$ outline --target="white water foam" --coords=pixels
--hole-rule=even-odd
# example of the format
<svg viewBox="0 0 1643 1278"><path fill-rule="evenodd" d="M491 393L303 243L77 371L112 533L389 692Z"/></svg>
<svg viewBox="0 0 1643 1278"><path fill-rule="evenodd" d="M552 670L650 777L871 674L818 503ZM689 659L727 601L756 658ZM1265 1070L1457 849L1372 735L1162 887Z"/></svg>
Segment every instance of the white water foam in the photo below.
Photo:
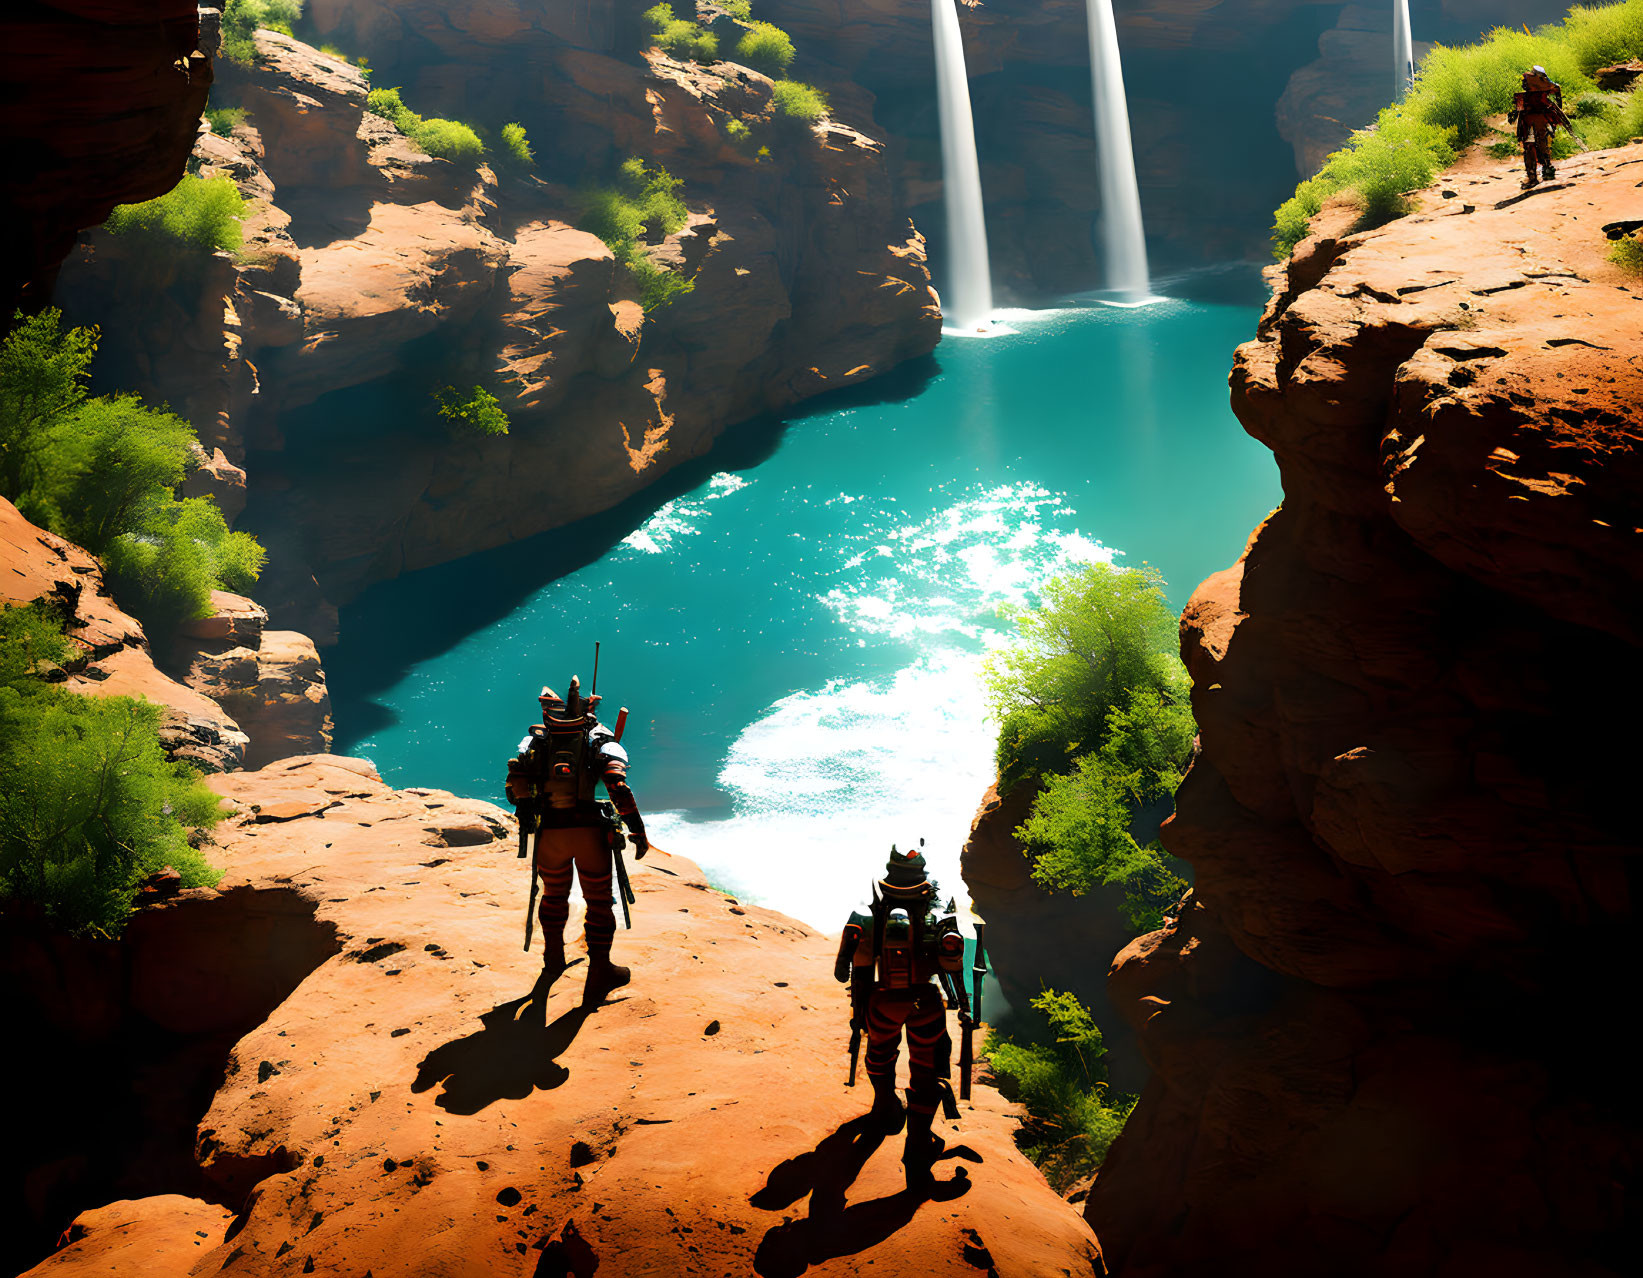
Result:
<svg viewBox="0 0 1643 1278"><path fill-rule="evenodd" d="M827 503L850 508L850 522L837 533L835 583L820 598L861 646L897 643L918 655L886 677L837 680L783 697L737 737L717 780L731 798L731 818L695 823L679 813L658 813L649 820L659 846L695 859L714 881L741 895L835 932L881 869L892 842L905 849L922 837L933 877L968 910L958 859L977 803L992 779L996 726L988 719L981 673L986 650L1006 638L999 607L1031 605L1042 582L1083 562L1112 562L1113 552L1077 532L1065 498L1037 485L1025 483L978 489L921 518L842 492Z"/></svg>
<svg viewBox="0 0 1643 1278"><path fill-rule="evenodd" d="M663 504L636 530L623 539L623 545L644 554L661 554L669 552L680 538L701 534L700 523L710 512L710 503L742 490L754 482L732 473L721 472L711 476L704 496L676 498Z"/></svg>

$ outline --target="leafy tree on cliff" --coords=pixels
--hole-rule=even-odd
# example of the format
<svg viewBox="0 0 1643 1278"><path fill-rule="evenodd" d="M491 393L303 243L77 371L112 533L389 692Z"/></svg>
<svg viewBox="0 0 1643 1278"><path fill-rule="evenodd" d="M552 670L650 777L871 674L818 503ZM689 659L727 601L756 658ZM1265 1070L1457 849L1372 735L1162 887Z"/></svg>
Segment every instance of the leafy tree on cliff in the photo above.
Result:
<svg viewBox="0 0 1643 1278"><path fill-rule="evenodd" d="M1186 886L1180 865L1164 851L1155 831L1190 759L1196 729L1189 706L1187 674L1175 652L1176 622L1155 570L1121 570L1099 563L1045 584L1041 608L1017 616L1020 641L989 659L988 674L992 710L1001 722L998 750L1001 789L1036 781L1041 787L1027 819L1015 832L1033 863L1032 878L1048 890L1083 895L1108 884L1122 889L1126 921L1137 934L1155 929Z"/></svg>
<svg viewBox="0 0 1643 1278"><path fill-rule="evenodd" d="M56 925L78 932L109 935L119 932L141 880L168 866L179 872L186 887L213 884L219 875L189 842L189 830L211 827L223 817L218 798L186 767L167 760L158 738L161 708L131 698L78 696L41 680L39 673L72 658L74 649L58 622L37 607L0 609L0 898L31 903Z"/></svg>
<svg viewBox="0 0 1643 1278"><path fill-rule="evenodd" d="M641 241L669 235L686 225L689 211L676 193L682 182L660 165L652 167L636 156L624 161L616 187L594 186L581 192L578 226L602 239L639 285L642 307L650 312L691 291L695 282L655 262Z"/></svg>
<svg viewBox="0 0 1643 1278"><path fill-rule="evenodd" d="M50 310L22 318L0 348L0 492L32 520L104 558L118 602L151 629L150 639L161 644L176 624L209 614L209 593L216 588L245 590L259 574L265 554L250 534L232 532L209 499L178 500L173 491L186 475L197 439L191 425L173 414L148 408L134 395L87 397L85 384L98 339L96 329L62 329L60 312Z"/></svg>

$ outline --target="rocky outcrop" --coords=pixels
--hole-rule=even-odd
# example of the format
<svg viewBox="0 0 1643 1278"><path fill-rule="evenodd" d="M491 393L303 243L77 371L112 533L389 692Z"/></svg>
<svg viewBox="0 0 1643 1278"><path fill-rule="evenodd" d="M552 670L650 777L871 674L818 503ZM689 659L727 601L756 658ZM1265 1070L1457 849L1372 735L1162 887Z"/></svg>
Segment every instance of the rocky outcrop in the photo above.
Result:
<svg viewBox="0 0 1643 1278"><path fill-rule="evenodd" d="M1632 725L1643 706L1625 672L1638 661L1643 374L1643 287L1609 260L1602 225L1634 213L1643 149L1635 146L1563 165L1568 180L1520 194L1512 168L1443 177L1415 215L1358 235L1317 234L1296 248L1255 339L1237 352L1232 402L1245 427L1277 453L1287 494L1238 565L1201 585L1181 622L1203 750L1180 790L1164 843L1196 871L1195 899L1177 921L1121 953L1110 982L1155 1075L1096 1183L1086 1210L1117 1273L1546 1274L1627 1273L1643 1145L1626 1066L1631 1029L1611 993L1637 981L1637 827L1629 812Z"/></svg>
<svg viewBox="0 0 1643 1278"><path fill-rule="evenodd" d="M1090 1231L1014 1147L1012 1107L983 1085L957 1125L937 1123L948 1144L931 1200L904 1193L896 1139L881 1144L856 1122L867 1102L843 1086L847 1029L842 990L832 980L833 943L780 914L741 905L710 888L694 865L656 850L633 870L635 929L618 936L618 957L634 966L634 982L602 1001L583 1001L580 961L550 988L537 983L539 957L519 947L525 880L514 854L512 820L494 807L431 790L392 791L363 762L322 755L213 779L237 812L217 833L223 884L150 904L133 922L150 971L186 974L150 1018L179 1005L196 1020L240 1029L217 1063L214 1086L171 1132L192 1140L191 1156L144 1182L134 1173L116 1186L130 1200L107 1205L88 1187L65 1244L30 1274L125 1273L539 1274L854 1273L1097 1275L1103 1267ZM221 949L269 972L253 995L232 964L197 966ZM227 931L260 913L260 930ZM262 1014L253 1027L232 1020L246 1010Z"/></svg>
<svg viewBox="0 0 1643 1278"><path fill-rule="evenodd" d="M182 172L211 80L211 60L202 49L194 0L160 0L135 7L108 0L35 0L9 7L0 28L0 114L6 122L0 141L0 240L6 244L5 267L0 272L0 319L8 319L17 304L45 305L59 264L72 248L77 231L102 223L116 204L152 199L173 188Z"/></svg>
<svg viewBox="0 0 1643 1278"><path fill-rule="evenodd" d="M185 626L168 662L189 686L232 713L249 738L242 766L254 770L281 758L329 751L332 739L330 698L316 647L309 637L298 632L267 630L267 612L251 599L221 591L212 592L213 615Z"/></svg>
<svg viewBox="0 0 1643 1278"><path fill-rule="evenodd" d="M486 37L529 50L541 64L541 129L527 111L540 172L613 176L621 156L638 154L681 177L691 223L648 250L693 287L667 307L644 312L635 283L598 238L573 228L580 197L571 187L430 158L364 105L366 82L357 69L277 33L259 32L257 66L223 70L223 92L250 112L231 138L201 137L202 174L227 173L256 205L238 262L219 255L200 278L170 280L158 295L120 287L135 267L120 244L100 236L65 275L62 294L72 318L103 321L108 376L186 407L220 472L249 471L247 524L272 551L260 594L277 620L330 642L336 606L371 582L526 537L608 509L709 447L727 425L875 375L934 347L940 322L919 236L894 208L880 140L835 119L807 129L776 119L768 78L726 62L702 68L659 56L625 62L571 42L579 27L520 28L517 14ZM436 413L435 391L486 385L512 419L506 437L454 434ZM442 81L407 79L405 96L430 115L453 93L482 105L503 80L477 52L476 61L444 65ZM197 323L199 359L171 354L190 322ZM729 125L750 128L769 148L734 142Z"/></svg>
<svg viewBox="0 0 1643 1278"><path fill-rule="evenodd" d="M26 521L9 501L0 500L0 605L46 604L65 620L65 632L82 654L64 667L65 686L87 695L140 697L166 708L159 735L168 752L211 773L241 766L249 739L234 719L215 702L157 669L141 625L115 605L107 590L97 561L81 548Z"/></svg>

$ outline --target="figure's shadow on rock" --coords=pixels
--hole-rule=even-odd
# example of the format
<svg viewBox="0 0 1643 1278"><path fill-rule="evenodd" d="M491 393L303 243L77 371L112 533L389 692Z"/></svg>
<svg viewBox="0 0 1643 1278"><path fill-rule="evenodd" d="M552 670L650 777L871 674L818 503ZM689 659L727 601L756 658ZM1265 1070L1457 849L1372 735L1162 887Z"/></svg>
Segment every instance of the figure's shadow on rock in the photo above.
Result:
<svg viewBox="0 0 1643 1278"><path fill-rule="evenodd" d="M950 1180L936 1182L926 1191L906 1190L876 1199L847 1204L847 1191L886 1138L869 1115L848 1121L822 1140L815 1149L782 1162L770 1174L764 1187L749 1201L762 1210L779 1211L809 1194L809 1211L805 1219L789 1219L767 1231L757 1247L753 1268L763 1278L797 1278L813 1265L866 1250L881 1243L908 1224L924 1201L951 1201L967 1193L972 1185L964 1168L957 1168ZM943 1150L937 1161L958 1158L980 1163L982 1157L966 1145Z"/></svg>
<svg viewBox="0 0 1643 1278"><path fill-rule="evenodd" d="M434 1103L451 1114L473 1115L500 1099L523 1099L533 1091L556 1089L568 1079L570 1072L555 1059L568 1048L598 1003L579 1003L548 1024L546 1016L549 991L559 973L544 973L528 995L499 1005L480 1018L484 1029L436 1048L422 1060L411 1090L419 1094L442 1082L444 1089Z"/></svg>

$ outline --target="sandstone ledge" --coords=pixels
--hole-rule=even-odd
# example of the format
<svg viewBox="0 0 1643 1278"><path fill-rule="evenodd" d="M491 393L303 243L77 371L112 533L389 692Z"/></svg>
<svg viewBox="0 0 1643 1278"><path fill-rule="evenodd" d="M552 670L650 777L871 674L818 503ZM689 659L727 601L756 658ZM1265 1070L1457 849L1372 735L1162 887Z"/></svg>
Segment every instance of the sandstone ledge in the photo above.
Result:
<svg viewBox="0 0 1643 1278"><path fill-rule="evenodd" d="M390 790L363 761L315 755L211 781L239 810L218 832L222 887L149 909L148 915L266 892L295 893L330 952L229 1054L226 1076L200 1120L196 1156L207 1196L243 1208L233 1220L191 1197L129 1201L82 1216L78 1238L31 1273L128 1272L375 1275L586 1274L858 1273L869 1263L890 1273L1100 1274L1099 1250L1085 1226L1013 1147L1011 1106L981 1085L960 1126L937 1125L951 1145L935 1200L917 1204L902 1194L898 1138L886 1142L851 1179L870 1147L833 1133L867 1108L866 1088L846 1091L846 1002L831 974L833 942L784 916L734 902L710 888L692 863L656 851L635 869L635 930L619 933L617 954L636 978L595 1009L580 1005L583 964L573 965L541 1007L525 1007L540 960L520 949L527 874L514 857L511 817L489 805L430 790ZM260 943L277 962L276 935Z"/></svg>

